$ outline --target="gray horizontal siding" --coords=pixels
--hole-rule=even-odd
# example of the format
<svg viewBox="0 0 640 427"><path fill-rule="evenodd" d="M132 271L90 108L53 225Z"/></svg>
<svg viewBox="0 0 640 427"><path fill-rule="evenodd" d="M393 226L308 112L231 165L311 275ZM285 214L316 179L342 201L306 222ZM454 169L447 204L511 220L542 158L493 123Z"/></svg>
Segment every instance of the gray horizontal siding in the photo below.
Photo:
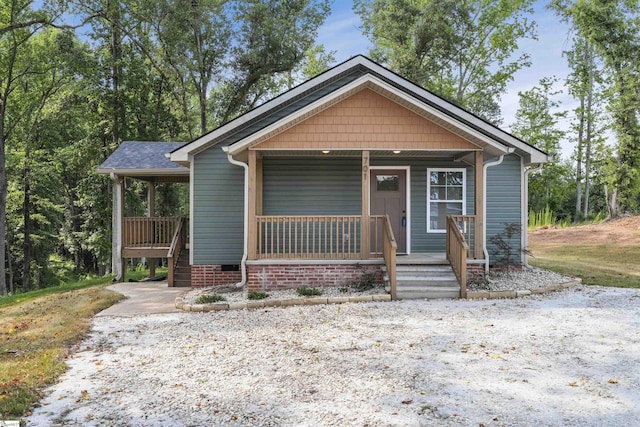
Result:
<svg viewBox="0 0 640 427"><path fill-rule="evenodd" d="M493 264L495 246L489 242L492 237L503 232L505 223L516 223L521 224L521 157L513 154L505 157L503 164L487 168L487 193L486 197L487 209L486 227L487 247L490 258L490 263ZM521 236L519 235L510 240L511 247L516 251L514 258L519 264L521 258L519 251L521 247Z"/></svg>
<svg viewBox="0 0 640 427"><path fill-rule="evenodd" d="M360 176L361 160L357 158L263 158L263 215L361 215L361 181Z"/></svg>
<svg viewBox="0 0 640 427"><path fill-rule="evenodd" d="M195 156L194 160L193 205L193 233L190 237L194 264L239 264L243 254L243 234L244 172L243 168L230 164L220 146L215 146Z"/></svg>
<svg viewBox="0 0 640 427"><path fill-rule="evenodd" d="M474 168L460 162L456 162L443 159L397 158L389 159L371 159L372 166L410 166L411 174L411 252L415 253L446 252L445 233L427 233L427 168L466 168L467 185L466 190L466 214L473 215L475 211L475 183Z"/></svg>

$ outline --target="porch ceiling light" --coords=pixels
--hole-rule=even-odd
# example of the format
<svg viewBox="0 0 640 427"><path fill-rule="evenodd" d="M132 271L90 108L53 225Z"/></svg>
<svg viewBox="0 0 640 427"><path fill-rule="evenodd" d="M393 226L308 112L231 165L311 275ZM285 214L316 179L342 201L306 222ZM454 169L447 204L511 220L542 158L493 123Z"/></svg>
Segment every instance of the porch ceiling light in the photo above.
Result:
<svg viewBox="0 0 640 427"><path fill-rule="evenodd" d="M400 154L401 152L401 150L393 150L393 153L396 154Z"/></svg>
<svg viewBox="0 0 640 427"><path fill-rule="evenodd" d="M330 150L322 150L322 153L325 154L329 154L330 152Z"/></svg>

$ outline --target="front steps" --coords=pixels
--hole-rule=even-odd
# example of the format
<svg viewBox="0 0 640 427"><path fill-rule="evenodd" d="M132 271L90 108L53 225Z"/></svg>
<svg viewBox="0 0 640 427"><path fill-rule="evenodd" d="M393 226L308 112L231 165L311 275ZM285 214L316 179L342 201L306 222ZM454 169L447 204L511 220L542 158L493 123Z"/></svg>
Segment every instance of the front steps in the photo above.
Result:
<svg viewBox="0 0 640 427"><path fill-rule="evenodd" d="M178 263L174 271L174 287L191 287L191 267L189 263L189 249L182 249L179 255Z"/></svg>
<svg viewBox="0 0 640 427"><path fill-rule="evenodd" d="M460 287L450 265L446 264L424 264L420 265L396 265L396 293L397 299L451 299L460 297ZM386 273L386 269L383 265L385 285L389 289L388 277Z"/></svg>

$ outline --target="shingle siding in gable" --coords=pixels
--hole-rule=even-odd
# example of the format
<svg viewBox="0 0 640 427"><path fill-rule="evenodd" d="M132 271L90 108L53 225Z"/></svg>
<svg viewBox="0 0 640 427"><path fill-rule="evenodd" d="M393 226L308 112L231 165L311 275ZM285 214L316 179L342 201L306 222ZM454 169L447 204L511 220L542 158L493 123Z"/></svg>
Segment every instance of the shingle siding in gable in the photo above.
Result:
<svg viewBox="0 0 640 427"><path fill-rule="evenodd" d="M505 157L502 164L487 168L487 193L486 197L487 211L486 228L487 248L492 266L496 258L495 252L496 248L490 241L492 237L503 232L506 223L514 223L521 224L521 158L514 154ZM521 236L517 235L509 242L514 250L513 259L520 264L521 256L520 252L521 244Z"/></svg>
<svg viewBox="0 0 640 427"><path fill-rule="evenodd" d="M190 237L194 264L239 264L243 254L243 234L244 170L240 167L230 164L220 146L215 146L195 156L194 160L193 205L193 233Z"/></svg>

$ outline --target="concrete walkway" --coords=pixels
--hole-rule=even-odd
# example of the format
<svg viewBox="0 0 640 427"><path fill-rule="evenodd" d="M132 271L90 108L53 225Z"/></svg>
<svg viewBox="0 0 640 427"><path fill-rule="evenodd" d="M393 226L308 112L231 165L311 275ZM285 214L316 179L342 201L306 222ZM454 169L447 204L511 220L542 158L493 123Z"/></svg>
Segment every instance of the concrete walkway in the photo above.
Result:
<svg viewBox="0 0 640 427"><path fill-rule="evenodd" d="M120 317L130 317L136 315L167 313L180 312L175 306L175 298L179 295L191 289L189 288L176 288L168 287L167 282L128 282L111 285L106 288L122 294L127 298L97 314L97 317L113 316Z"/></svg>

